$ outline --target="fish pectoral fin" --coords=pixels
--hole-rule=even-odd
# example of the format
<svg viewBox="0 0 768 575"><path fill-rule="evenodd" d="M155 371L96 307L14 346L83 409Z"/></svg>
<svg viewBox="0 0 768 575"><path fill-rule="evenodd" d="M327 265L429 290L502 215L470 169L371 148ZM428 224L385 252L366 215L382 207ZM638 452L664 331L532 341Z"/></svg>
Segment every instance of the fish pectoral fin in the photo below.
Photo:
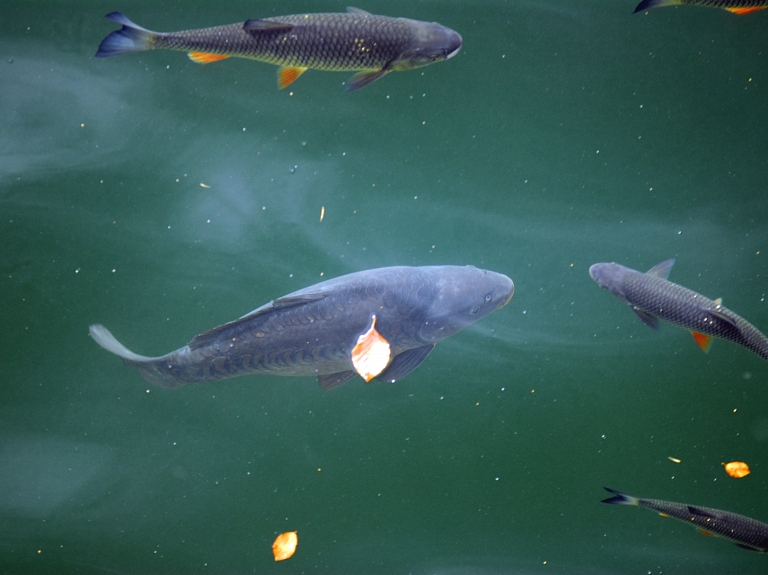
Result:
<svg viewBox="0 0 768 575"><path fill-rule="evenodd" d="M315 302L323 299L327 297L329 293L321 292L313 293L291 296L287 296L276 299L272 302L271 309L282 309Z"/></svg>
<svg viewBox="0 0 768 575"><path fill-rule="evenodd" d="M356 376L356 372L353 370L318 376L318 381L321 388L326 391L340 386Z"/></svg>
<svg viewBox="0 0 768 575"><path fill-rule="evenodd" d="M703 518L712 519L717 519L717 516L702 509L701 509L691 505L687 506L689 513L695 516Z"/></svg>
<svg viewBox="0 0 768 575"><path fill-rule="evenodd" d="M377 379L384 382L389 382L393 383L402 378L420 365L431 351L435 348L435 344L431 344L420 347L411 349L398 354L384 371L377 376Z"/></svg>
<svg viewBox="0 0 768 575"><path fill-rule="evenodd" d="M637 316L648 326L655 330L659 330L659 322L657 318L651 315L644 311L632 306L632 309Z"/></svg>
<svg viewBox="0 0 768 575"><path fill-rule="evenodd" d="M761 6L757 7L734 8L736 7L724 8L727 10L737 15L744 15L758 11L766 8L766 6Z"/></svg>
<svg viewBox="0 0 768 575"><path fill-rule="evenodd" d="M764 550L757 548L744 544L739 543L735 543L735 545L743 549L751 551L760 552L765 552Z"/></svg>
<svg viewBox="0 0 768 575"><path fill-rule="evenodd" d="M362 9L356 8L357 7L348 6L347 8L347 12L357 14L369 16L372 15L371 13Z"/></svg>
<svg viewBox="0 0 768 575"><path fill-rule="evenodd" d="M347 92L355 91L366 86L387 74L391 70L381 69L380 70L364 71L358 73L351 77L347 85L346 90Z"/></svg>
<svg viewBox="0 0 768 575"><path fill-rule="evenodd" d="M193 61L200 64L207 64L229 58L229 55L195 51L193 51L188 53L188 57Z"/></svg>
<svg viewBox="0 0 768 575"><path fill-rule="evenodd" d="M704 529L700 529L698 530L700 534L710 537L714 537L715 535L715 534L711 532Z"/></svg>
<svg viewBox="0 0 768 575"><path fill-rule="evenodd" d="M294 28L296 25L292 23L272 20L256 19L248 19L243 24L243 30L250 33L288 31Z"/></svg>
<svg viewBox="0 0 768 575"><path fill-rule="evenodd" d="M658 264L649 270L647 274L656 276L666 280L676 260L674 259L669 259Z"/></svg>
<svg viewBox="0 0 768 575"><path fill-rule="evenodd" d="M287 66L278 68L278 85L279 89L283 89L290 85L304 73L309 68L303 67L293 67Z"/></svg>
<svg viewBox="0 0 768 575"><path fill-rule="evenodd" d="M692 330L691 334L698 345L704 353L708 353L711 346L712 341L712 337L706 334L701 333L693 331Z"/></svg>
<svg viewBox="0 0 768 575"><path fill-rule="evenodd" d="M714 316L730 325L734 328L740 331L740 329L738 325L734 319L722 311L722 309L718 310L719 309L712 309L708 311Z"/></svg>

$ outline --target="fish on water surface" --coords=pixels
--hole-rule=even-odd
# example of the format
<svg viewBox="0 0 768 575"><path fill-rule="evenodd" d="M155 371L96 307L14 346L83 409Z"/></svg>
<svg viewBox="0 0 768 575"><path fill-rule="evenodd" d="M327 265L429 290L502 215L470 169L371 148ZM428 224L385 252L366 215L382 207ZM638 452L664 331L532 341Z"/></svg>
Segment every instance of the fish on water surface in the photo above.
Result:
<svg viewBox="0 0 768 575"><path fill-rule="evenodd" d="M768 1L764 0L644 0L635 8L634 13L658 7L685 5L689 5L719 8L727 10L738 15L743 15L768 8Z"/></svg>
<svg viewBox="0 0 768 575"><path fill-rule="evenodd" d="M162 357L143 357L128 350L102 325L90 325L90 334L99 345L122 358L126 365L137 367L148 381L166 388L174 388L191 383L211 382L247 374L266 374L292 376L317 376L322 389L336 388L356 375L351 356L360 336L370 329L374 315L376 331L389 343L392 357L377 377L380 381L395 382L420 365L436 344L508 303L514 292L513 282L505 275L468 266L429 266L425 267L387 267L354 273L326 281L289 294L264 305L242 317L196 336L185 346Z"/></svg>
<svg viewBox="0 0 768 575"><path fill-rule="evenodd" d="M730 540L740 547L749 550L761 552L768 552L768 524L756 520L736 513L716 509L660 500L638 498L606 487L604 488L615 496L601 501L608 504L644 507L655 511L665 517L673 517L698 528L702 534L721 537Z"/></svg>
<svg viewBox="0 0 768 575"><path fill-rule="evenodd" d="M392 71L409 70L451 58L459 52L463 40L458 33L439 24L370 14L362 10L349 8L347 13L311 13L249 20L235 24L165 33L154 32L140 27L119 12L111 12L105 17L122 25L121 29L113 32L101 42L95 57L105 57L148 50L164 49L185 51L194 62L205 64L233 56L257 60L278 65L278 84L281 89L289 85L308 69L331 71L357 71L346 86L348 91L358 90Z"/></svg>
<svg viewBox="0 0 768 575"><path fill-rule="evenodd" d="M700 294L667 280L675 259L669 259L655 266L645 274L615 263L598 263L590 267L589 272L594 281L630 306L637 316L648 326L658 330L658 318L691 331L696 341L705 353L709 348L712 336L725 339L748 349L768 361L768 338L751 324L737 314L721 305L721 299L711 300Z"/></svg>

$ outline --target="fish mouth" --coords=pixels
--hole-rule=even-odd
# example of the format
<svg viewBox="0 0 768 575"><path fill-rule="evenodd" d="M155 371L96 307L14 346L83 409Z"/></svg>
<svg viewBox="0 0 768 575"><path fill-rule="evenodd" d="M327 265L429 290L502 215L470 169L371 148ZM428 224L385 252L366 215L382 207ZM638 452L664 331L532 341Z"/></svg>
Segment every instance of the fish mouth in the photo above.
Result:
<svg viewBox="0 0 768 575"><path fill-rule="evenodd" d="M500 307L503 307L507 305L511 300L514 294L514 285L510 279L511 287L509 295L504 302Z"/></svg>
<svg viewBox="0 0 768 575"><path fill-rule="evenodd" d="M461 48L461 46L460 46L446 56L446 60L450 59L460 52Z"/></svg>

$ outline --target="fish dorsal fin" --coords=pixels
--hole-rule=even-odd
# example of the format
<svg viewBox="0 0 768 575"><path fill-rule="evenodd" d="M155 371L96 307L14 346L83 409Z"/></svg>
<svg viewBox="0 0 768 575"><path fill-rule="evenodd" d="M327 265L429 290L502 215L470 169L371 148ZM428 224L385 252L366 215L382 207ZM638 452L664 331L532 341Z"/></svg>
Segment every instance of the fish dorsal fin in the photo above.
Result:
<svg viewBox="0 0 768 575"><path fill-rule="evenodd" d="M251 33L288 31L294 28L297 24L286 22L281 22L276 20L254 19L248 19L243 24L243 30Z"/></svg>
<svg viewBox="0 0 768 575"><path fill-rule="evenodd" d="M760 6L758 7L748 7L742 8L730 7L725 9L737 15L745 15L757 11L761 10L766 8L766 6Z"/></svg>
<svg viewBox="0 0 768 575"><path fill-rule="evenodd" d="M676 260L674 258L662 262L651 268L647 273L647 274L656 276L666 280L668 278L670 271L674 264Z"/></svg>
<svg viewBox="0 0 768 575"><path fill-rule="evenodd" d="M326 391L340 386L350 380L356 375L356 371L352 370L318 376L318 381L321 388Z"/></svg>
<svg viewBox="0 0 768 575"><path fill-rule="evenodd" d="M420 365L431 351L435 348L435 344L431 344L420 347L411 349L399 354L393 359L388 367L376 377L379 381L393 383L402 378Z"/></svg>
<svg viewBox="0 0 768 575"><path fill-rule="evenodd" d="M700 508L693 506L687 506L689 513L695 516L710 519L717 519L716 516Z"/></svg>
<svg viewBox="0 0 768 575"><path fill-rule="evenodd" d="M659 330L659 322L657 318L651 315L644 311L632 306L632 309L637 316L648 326L655 330Z"/></svg>
<svg viewBox="0 0 768 575"><path fill-rule="evenodd" d="M357 90L364 87L387 74L390 70L381 69L375 70L363 71L355 74L349 81L345 90L349 92Z"/></svg>
<svg viewBox="0 0 768 575"><path fill-rule="evenodd" d="M362 15L370 16L373 15L369 12L362 9L356 8L357 7L348 6L347 8L347 12L350 13Z"/></svg>
<svg viewBox="0 0 768 575"><path fill-rule="evenodd" d="M320 292L286 296L273 301L235 320L216 327L200 334L194 337L188 344L192 350L205 346L221 336L222 333L256 317L269 314L279 310L302 305L320 300L326 297L328 293Z"/></svg>

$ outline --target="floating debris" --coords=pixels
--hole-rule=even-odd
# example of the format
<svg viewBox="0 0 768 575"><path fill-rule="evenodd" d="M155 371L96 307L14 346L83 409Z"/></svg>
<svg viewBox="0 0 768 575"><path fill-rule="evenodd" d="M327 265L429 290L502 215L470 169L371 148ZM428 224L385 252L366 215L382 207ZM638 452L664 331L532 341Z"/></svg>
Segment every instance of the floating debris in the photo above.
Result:
<svg viewBox="0 0 768 575"><path fill-rule="evenodd" d="M741 478L746 476L751 473L750 469L747 463L738 461L735 461L727 463L722 462L721 465L723 465L726 472L730 477L737 478Z"/></svg>
<svg viewBox="0 0 768 575"><path fill-rule="evenodd" d="M283 561L293 556L297 547L298 541L297 531L281 533L275 540L272 546L272 549L275 561Z"/></svg>
<svg viewBox="0 0 768 575"><path fill-rule="evenodd" d="M367 382L381 373L386 367L389 362L391 354L389 342L375 330L376 316L373 314L371 328L359 337L357 342L352 351L352 362L353 366L359 375Z"/></svg>

